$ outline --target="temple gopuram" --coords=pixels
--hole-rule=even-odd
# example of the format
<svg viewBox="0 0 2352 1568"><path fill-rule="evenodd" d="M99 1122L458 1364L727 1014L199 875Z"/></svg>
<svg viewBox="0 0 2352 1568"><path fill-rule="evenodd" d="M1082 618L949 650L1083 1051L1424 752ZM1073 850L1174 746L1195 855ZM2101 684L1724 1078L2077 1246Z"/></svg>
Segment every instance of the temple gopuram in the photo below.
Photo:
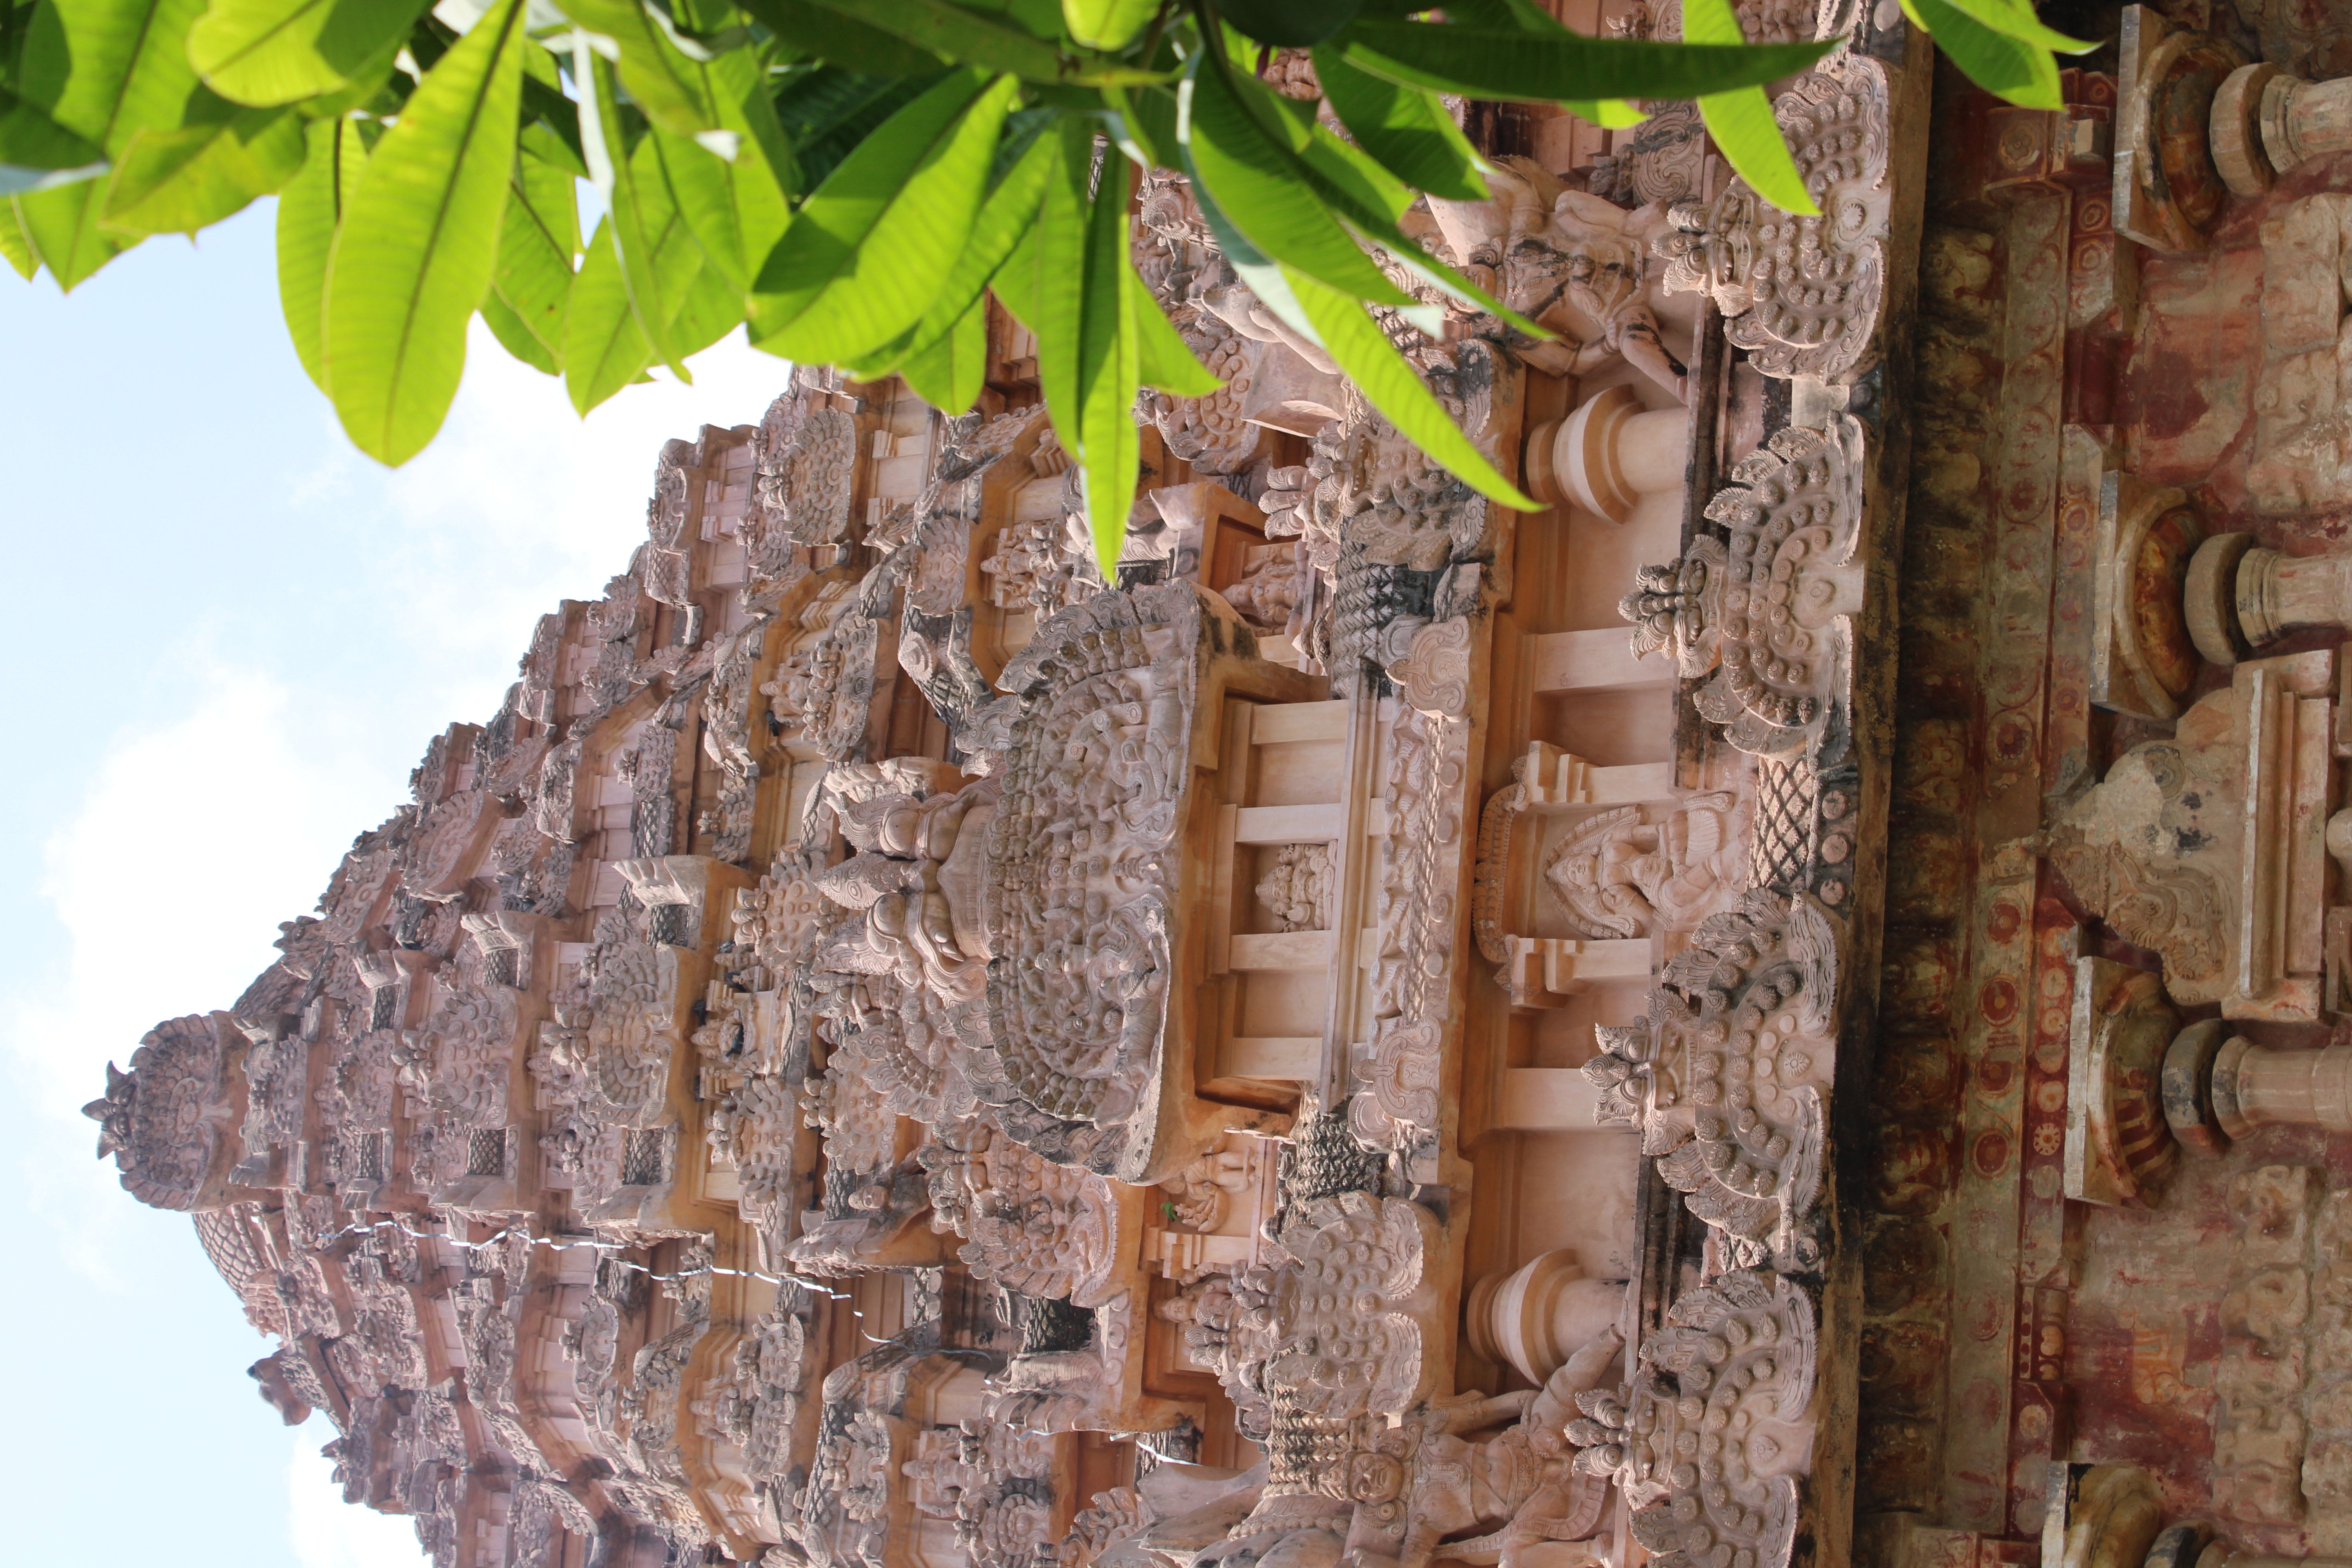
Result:
<svg viewBox="0 0 2352 1568"><path fill-rule="evenodd" d="M1180 180L1142 180L1133 226L1140 270L1222 390L1140 400L1141 493L1113 572L1096 562L1073 469L1040 406L1034 339L999 310L980 408L950 418L900 385L799 368L757 421L670 441L655 458L646 539L601 596L543 616L500 710L431 739L404 804L360 837L242 998L156 1026L89 1110L133 1196L180 1212L272 1350L252 1373L289 1423L323 1413L346 1500L411 1518L436 1568L2231 1568L2352 1562L2352 9L2284 0L2075 9L2063 25L2112 41L2063 74L2062 110L2011 108L1967 85L1891 3L1742 4L1751 38L1848 37L1774 105L1822 216L1792 219L1732 177L1686 104L1620 132L1518 106L1462 106L1494 169L1491 200L1416 206L1410 231L1559 335L1538 342L1452 305L1442 339L1381 319L1462 426L1547 510L1504 511L1427 460L1236 279ZM1574 0L1582 30L1676 37L1674 0Z"/></svg>

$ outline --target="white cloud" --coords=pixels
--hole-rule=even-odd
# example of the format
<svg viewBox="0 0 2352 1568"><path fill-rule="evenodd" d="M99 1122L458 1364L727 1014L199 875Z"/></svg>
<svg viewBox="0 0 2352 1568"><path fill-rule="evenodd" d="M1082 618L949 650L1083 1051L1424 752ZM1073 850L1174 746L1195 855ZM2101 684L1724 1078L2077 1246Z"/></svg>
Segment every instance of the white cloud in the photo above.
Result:
<svg viewBox="0 0 2352 1568"><path fill-rule="evenodd" d="M301 1568L415 1568L423 1553L410 1520L345 1504L332 1476L332 1464L317 1450L334 1432L323 1416L316 1416L296 1432L287 1469L288 1533L294 1558Z"/></svg>
<svg viewBox="0 0 2352 1568"><path fill-rule="evenodd" d="M195 701L182 717L156 727L120 732L102 756L73 816L47 837L39 890L68 941L62 967L10 1005L4 1017L13 1076L40 1112L38 1146L19 1152L36 1211L56 1226L66 1255L93 1281L120 1283L109 1261L128 1200L115 1186L110 1166L89 1158L94 1131L77 1108L103 1087L103 1063L127 1060L142 1035L163 1019L227 1005L270 960L278 922L309 910L352 833L368 823L350 820L369 783L334 747L311 747L318 726L298 717L286 685L269 675L195 656Z"/></svg>
<svg viewBox="0 0 2352 1568"><path fill-rule="evenodd" d="M394 610L373 620L394 633L379 648L320 650L264 668L261 650L236 646L245 605L213 606L196 636L153 648L153 679L187 700L178 717L110 736L72 816L47 835L39 890L67 942L62 965L0 1008L12 1073L42 1112L43 1147L21 1152L35 1201L76 1266L95 1281L120 1284L105 1261L125 1199L88 1150L92 1128L76 1112L158 1020L229 1005L269 962L278 922L310 911L352 836L380 822L404 797L405 773L442 726L493 713L539 616L564 596L594 596L641 542L654 457L664 438L694 436L702 423L754 423L790 374L786 363L750 349L739 334L697 358L694 387L666 379L629 389L581 422L554 382L514 362L486 337L473 346L467 379L441 438L405 468L389 472L356 454L323 411L317 465L288 480L296 508L353 537L367 593ZM280 569L272 588L305 592Z"/></svg>
<svg viewBox="0 0 2352 1568"><path fill-rule="evenodd" d="M292 499L306 510L334 510L336 526L367 531L371 591L395 597L421 647L405 651L402 678L446 686L449 719L488 717L508 684L535 621L562 596L594 598L645 538L645 510L658 448L669 437L694 439L702 425L755 424L790 377L789 363L750 348L740 331L689 362L696 384L684 386L663 371L650 384L630 386L583 419L574 414L560 383L512 360L476 321L465 379L447 422L432 445L402 469L386 471L352 448L321 405L315 466L289 476Z"/></svg>

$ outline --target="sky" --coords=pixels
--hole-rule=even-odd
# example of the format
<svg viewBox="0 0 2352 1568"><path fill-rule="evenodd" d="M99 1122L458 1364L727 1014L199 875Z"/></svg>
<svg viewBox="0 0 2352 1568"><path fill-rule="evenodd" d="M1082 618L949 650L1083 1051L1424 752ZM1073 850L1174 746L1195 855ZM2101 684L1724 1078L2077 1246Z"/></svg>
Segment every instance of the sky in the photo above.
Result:
<svg viewBox="0 0 2352 1568"><path fill-rule="evenodd" d="M244 1371L269 1348L205 1259L186 1217L146 1209L120 1190L79 1109L158 1021L228 1005L268 962L279 922L310 912L351 837L390 814L433 734L495 713L538 616L564 596L594 598L640 541L656 453L664 438L758 419L790 368L730 339L690 363L696 384L635 386L581 422L554 382L508 359L478 328L455 410L436 442L400 471L386 470L351 448L287 342L275 292L271 202L187 242L150 239L67 296L0 272L0 581L16 583L15 763L0 771L0 1224L9 1236L0 1337L13 1350L0 1439L0 1504L16 1562L78 1562L100 1540L109 1559L205 1568L406 1568L421 1560L409 1522L343 1506L318 1447L333 1434L322 1416L289 1432Z"/></svg>

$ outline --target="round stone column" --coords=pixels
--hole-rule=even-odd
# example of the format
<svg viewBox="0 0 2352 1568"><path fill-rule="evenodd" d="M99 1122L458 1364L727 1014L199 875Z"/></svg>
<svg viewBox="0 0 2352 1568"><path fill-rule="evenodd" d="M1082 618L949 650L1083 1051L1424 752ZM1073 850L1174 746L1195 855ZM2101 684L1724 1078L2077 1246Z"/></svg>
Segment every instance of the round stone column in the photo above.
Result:
<svg viewBox="0 0 2352 1568"><path fill-rule="evenodd" d="M1621 384L1594 395L1562 420L1539 423L1528 439L1526 468L1531 494L1552 504L1573 503L1616 523L1627 521L1643 495L1678 490L1685 481L1688 451L1688 411L1682 407L1646 411L1631 386Z"/></svg>

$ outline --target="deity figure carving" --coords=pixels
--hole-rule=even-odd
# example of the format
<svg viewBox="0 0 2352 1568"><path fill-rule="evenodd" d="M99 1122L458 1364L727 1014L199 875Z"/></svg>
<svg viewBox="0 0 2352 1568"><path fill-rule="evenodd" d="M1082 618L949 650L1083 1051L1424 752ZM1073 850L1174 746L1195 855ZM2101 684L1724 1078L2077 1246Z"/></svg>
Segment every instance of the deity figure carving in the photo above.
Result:
<svg viewBox="0 0 2352 1568"><path fill-rule="evenodd" d="M950 1005L973 1002L984 994L992 950L982 910L982 889L987 874L988 826L996 814L997 784L985 778L953 793L880 795L843 805L840 826L859 854L815 879L824 896L845 908L865 910L867 945L907 984L924 984Z"/></svg>
<svg viewBox="0 0 2352 1568"><path fill-rule="evenodd" d="M1257 897L1275 915L1277 931L1316 931L1330 929L1335 872L1330 846L1323 844L1287 844L1279 846L1255 887Z"/></svg>
<svg viewBox="0 0 2352 1568"><path fill-rule="evenodd" d="M1567 1435L1579 1395L1592 1388L1622 1359L1623 1341L1612 1330L1582 1347L1538 1389L1489 1397L1475 1393L1432 1400L1392 1428L1364 1422L1344 1468L1345 1495L1356 1504L1347 1542L1351 1561L1369 1568L1424 1568L1435 1558L1517 1568L1538 1543L1586 1542L1598 1531L1610 1489L1609 1479L1580 1468ZM1555 1564L1578 1561L1547 1552L1541 1561ZM1585 1563L1601 1563L1597 1547L1587 1551ZM1480 1441L1476 1434L1503 1428Z"/></svg>
<svg viewBox="0 0 2352 1568"><path fill-rule="evenodd" d="M1545 885L1581 935L1595 940L1633 938L1694 925L1746 881L1745 816L1735 795L1718 791L1691 797L1659 822L1647 822L1639 805L1601 811L1580 824L1546 857L1543 868Z"/></svg>
<svg viewBox="0 0 2352 1568"><path fill-rule="evenodd" d="M1666 348L1659 321L1645 300L1647 235L1662 219L1654 206L1632 214L1600 196L1568 188L1528 159L1504 158L1488 179L1494 195L1482 204L1431 199L1432 211L1458 263L1515 311L1564 335L1556 342L1515 338L1513 351L1538 368L1563 376L1587 376L1616 357L1683 401L1688 400L1686 367ZM1580 322L1591 324L1591 336L1579 339Z"/></svg>

